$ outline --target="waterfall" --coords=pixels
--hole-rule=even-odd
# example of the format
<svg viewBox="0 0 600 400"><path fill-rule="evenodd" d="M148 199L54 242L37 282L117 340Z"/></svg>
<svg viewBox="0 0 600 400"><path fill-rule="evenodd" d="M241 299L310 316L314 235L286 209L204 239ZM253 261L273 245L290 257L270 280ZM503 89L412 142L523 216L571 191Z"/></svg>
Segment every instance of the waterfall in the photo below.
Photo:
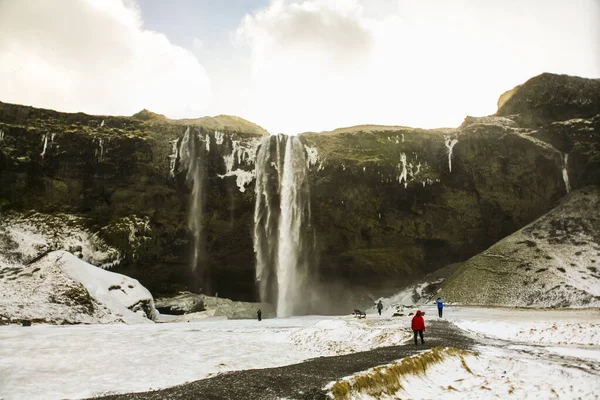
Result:
<svg viewBox="0 0 600 400"><path fill-rule="evenodd" d="M568 166L568 160L569 154L564 152L563 157L563 161L562 174L565 185L566 191L568 193L570 193L571 188L570 186L568 172L567 168Z"/></svg>
<svg viewBox="0 0 600 400"><path fill-rule="evenodd" d="M254 238L254 247L256 255L256 279L259 286L261 300L277 304L277 316L287 316L309 312L310 304L308 297L312 265L310 259L313 255L314 235L311 223L310 196L307 174L310 163L307 150L298 137L280 135L263 138L256 158L256 192Z"/></svg>
<svg viewBox="0 0 600 400"><path fill-rule="evenodd" d="M202 257L204 253L204 248L202 226L202 219L204 200L204 191L205 169L204 164L206 156L206 147L201 141L206 140L199 134L193 134L189 127L188 127L181 141L179 152L179 171L186 171L186 183L192 187L190 202L190 208L188 216L188 228L193 235L194 242L191 267L193 272L200 266Z"/></svg>

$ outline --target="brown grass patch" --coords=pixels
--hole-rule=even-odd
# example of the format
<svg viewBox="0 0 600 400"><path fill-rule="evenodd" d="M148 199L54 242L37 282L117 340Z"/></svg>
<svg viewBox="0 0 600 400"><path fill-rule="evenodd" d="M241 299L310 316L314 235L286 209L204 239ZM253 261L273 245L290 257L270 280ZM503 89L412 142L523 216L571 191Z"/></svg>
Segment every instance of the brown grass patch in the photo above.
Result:
<svg viewBox="0 0 600 400"><path fill-rule="evenodd" d="M466 363L463 356L460 356L461 360L461 364L464 369L469 373L473 375L473 373L472 371Z"/></svg>
<svg viewBox="0 0 600 400"><path fill-rule="evenodd" d="M430 350L412 357L407 357L396 363L389 365L374 368L363 374L354 376L346 380L338 381L332 385L330 392L335 400L343 400L350 399L352 393L364 393L374 397L377 397L384 393L390 395L396 392L402 388L401 381L402 377L408 375L421 375L425 373L430 366L442 362L448 357L461 357L461 362L467 371L472 372L465 363L463 357L474 353L451 347L435 347Z"/></svg>

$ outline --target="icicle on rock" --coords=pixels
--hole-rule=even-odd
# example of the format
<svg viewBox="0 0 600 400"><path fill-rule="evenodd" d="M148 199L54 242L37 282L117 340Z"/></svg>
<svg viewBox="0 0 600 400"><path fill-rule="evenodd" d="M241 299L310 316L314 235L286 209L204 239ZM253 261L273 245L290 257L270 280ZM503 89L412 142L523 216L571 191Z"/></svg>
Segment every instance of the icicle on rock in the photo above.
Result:
<svg viewBox="0 0 600 400"><path fill-rule="evenodd" d="M175 170L176 162L179 157L179 154L178 139L176 139L171 141L172 148L172 152L169 156L170 162L170 177L173 178L175 177Z"/></svg>
<svg viewBox="0 0 600 400"><path fill-rule="evenodd" d="M445 140L445 145L447 149L448 156L449 172L453 171L452 170L452 163L451 165L453 148L458 142L459 141L456 139L451 139L449 138Z"/></svg>
<svg viewBox="0 0 600 400"><path fill-rule="evenodd" d="M406 154L401 152L400 157L400 162L397 167L400 172L401 172L397 182L402 183L404 180L404 186L406 189L407 185L407 179L408 175L407 168L407 161Z"/></svg>
<svg viewBox="0 0 600 400"><path fill-rule="evenodd" d="M42 146L42 151L40 154L43 160L44 158L47 150L48 144L48 134L45 134L42 140L43 145Z"/></svg>

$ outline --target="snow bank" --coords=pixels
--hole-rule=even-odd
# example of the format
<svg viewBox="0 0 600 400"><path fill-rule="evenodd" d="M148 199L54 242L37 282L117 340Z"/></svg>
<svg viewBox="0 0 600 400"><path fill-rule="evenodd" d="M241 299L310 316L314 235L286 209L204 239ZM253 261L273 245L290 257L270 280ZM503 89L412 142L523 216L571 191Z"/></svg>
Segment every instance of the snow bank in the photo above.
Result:
<svg viewBox="0 0 600 400"><path fill-rule="evenodd" d="M489 321L457 321L457 325L461 328L477 334L495 338L517 342L523 342L537 344L558 344L579 345L600 346L600 323L594 323L586 322L582 323L564 322L533 322Z"/></svg>
<svg viewBox="0 0 600 400"><path fill-rule="evenodd" d="M136 280L121 274L110 272L81 261L68 252L60 251L51 254L51 258L56 256L56 261L63 271L73 279L84 285L88 292L98 303L106 308L112 313L122 318L125 323L141 323L148 322L148 318L153 319L157 316L151 293Z"/></svg>
<svg viewBox="0 0 600 400"><path fill-rule="evenodd" d="M559 398L596 398L600 390L600 381L594 371L577 365L569 366L559 362L515 356L514 352L489 347L481 348L478 356L473 355L464 357L464 366L461 358L453 357L441 363L431 366L424 375L408 375L402 381L402 390L389 395L383 394L379 399L414 398L475 399L485 399L515 397L520 399ZM357 396L353 399L373 399L368 396Z"/></svg>
<svg viewBox="0 0 600 400"><path fill-rule="evenodd" d="M90 323L112 323L116 322L137 323L149 322L156 314L151 294L136 280L95 267L64 251L55 251L49 253L37 261L27 265L18 265L0 266L0 315L5 320L19 321L27 320L39 323L67 324Z"/></svg>
<svg viewBox="0 0 600 400"><path fill-rule="evenodd" d="M323 355L336 355L369 350L378 347L400 345L410 338L411 334L408 330L406 321L395 321L372 319L353 320L341 319L320 321L313 326L299 330L290 335L290 339L298 348L317 352Z"/></svg>

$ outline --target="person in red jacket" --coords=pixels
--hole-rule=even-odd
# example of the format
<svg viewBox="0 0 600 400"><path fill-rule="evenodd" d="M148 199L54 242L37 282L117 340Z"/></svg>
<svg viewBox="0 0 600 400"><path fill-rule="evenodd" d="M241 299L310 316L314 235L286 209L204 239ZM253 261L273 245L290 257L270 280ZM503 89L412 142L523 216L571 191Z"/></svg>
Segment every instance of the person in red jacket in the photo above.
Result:
<svg viewBox="0 0 600 400"><path fill-rule="evenodd" d="M417 335L419 335L421 340L421 343L424 344L423 332L425 331L425 327L424 320L422 314L420 310L417 310L416 314L415 315L412 320L411 327L414 333L414 339L415 345L418 345L417 340Z"/></svg>

